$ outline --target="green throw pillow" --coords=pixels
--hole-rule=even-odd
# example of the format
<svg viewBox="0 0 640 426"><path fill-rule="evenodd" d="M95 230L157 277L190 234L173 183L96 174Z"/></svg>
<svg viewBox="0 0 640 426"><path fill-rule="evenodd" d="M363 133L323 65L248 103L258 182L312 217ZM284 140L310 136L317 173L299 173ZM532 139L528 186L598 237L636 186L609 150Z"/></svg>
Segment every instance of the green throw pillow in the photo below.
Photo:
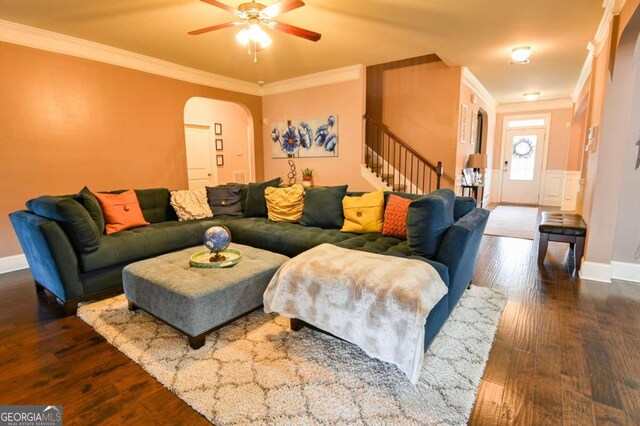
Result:
<svg viewBox="0 0 640 426"><path fill-rule="evenodd" d="M303 214L299 223L304 226L328 229L339 229L343 227L344 219L342 202L347 190L347 184L343 186L312 188L306 190L304 196L304 201Z"/></svg>
<svg viewBox="0 0 640 426"><path fill-rule="evenodd" d="M101 234L103 234L105 229L105 221L103 213L100 205L97 199L89 189L86 186L73 198L77 201L87 210L89 214L96 224L98 229Z"/></svg>
<svg viewBox="0 0 640 426"><path fill-rule="evenodd" d="M454 192L449 189L440 189L412 202L409 206L406 222L407 222L407 241L409 246L413 253L427 258L433 258L437 253L443 239L450 226L454 224L454 208L456 196Z"/></svg>
<svg viewBox="0 0 640 426"><path fill-rule="evenodd" d="M249 183L244 208L244 217L267 217L267 208L265 194L265 189L269 187L279 187L281 183L281 178L279 177L269 181L258 183Z"/></svg>

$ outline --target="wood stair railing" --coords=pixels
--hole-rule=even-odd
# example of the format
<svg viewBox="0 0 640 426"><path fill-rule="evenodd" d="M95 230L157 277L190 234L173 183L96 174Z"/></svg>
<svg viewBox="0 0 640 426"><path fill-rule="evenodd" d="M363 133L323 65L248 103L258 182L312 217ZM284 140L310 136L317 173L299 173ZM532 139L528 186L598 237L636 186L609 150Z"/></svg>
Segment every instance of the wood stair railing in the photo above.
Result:
<svg viewBox="0 0 640 426"><path fill-rule="evenodd" d="M369 115L365 115L365 141L366 145L365 160L365 165L384 182L395 191L424 194L440 188L441 180L444 170L441 160L435 166L414 150L405 142L388 129L385 125Z"/></svg>

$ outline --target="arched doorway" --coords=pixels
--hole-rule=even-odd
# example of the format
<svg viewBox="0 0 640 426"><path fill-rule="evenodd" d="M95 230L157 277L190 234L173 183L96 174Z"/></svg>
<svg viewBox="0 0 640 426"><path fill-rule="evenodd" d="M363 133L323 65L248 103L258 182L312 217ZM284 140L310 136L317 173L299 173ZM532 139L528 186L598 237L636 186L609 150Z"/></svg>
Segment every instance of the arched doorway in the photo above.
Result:
<svg viewBox="0 0 640 426"><path fill-rule="evenodd" d="M185 103L184 114L185 138L189 188L204 186L213 186L230 182L247 183L255 178L255 170L254 133L252 116L246 107L236 103L200 97L192 97Z"/></svg>

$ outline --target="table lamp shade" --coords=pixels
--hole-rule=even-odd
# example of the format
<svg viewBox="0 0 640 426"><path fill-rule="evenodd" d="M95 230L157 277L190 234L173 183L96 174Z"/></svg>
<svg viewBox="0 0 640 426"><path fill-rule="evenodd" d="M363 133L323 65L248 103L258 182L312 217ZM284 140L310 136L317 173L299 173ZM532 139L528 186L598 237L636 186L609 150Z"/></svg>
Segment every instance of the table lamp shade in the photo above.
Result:
<svg viewBox="0 0 640 426"><path fill-rule="evenodd" d="M487 158L486 154L470 154L467 163L467 167L470 168L481 169L485 169L487 166Z"/></svg>

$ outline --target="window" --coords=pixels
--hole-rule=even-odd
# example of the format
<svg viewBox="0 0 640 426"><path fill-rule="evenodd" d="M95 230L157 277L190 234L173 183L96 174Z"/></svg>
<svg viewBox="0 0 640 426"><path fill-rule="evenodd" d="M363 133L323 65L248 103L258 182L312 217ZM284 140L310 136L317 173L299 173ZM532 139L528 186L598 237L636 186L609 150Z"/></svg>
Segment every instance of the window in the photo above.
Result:
<svg viewBox="0 0 640 426"><path fill-rule="evenodd" d="M535 176L536 152L538 137L539 136L531 134L533 135L520 135L513 137L512 142L513 147L512 151L510 177L511 180L527 181L533 181Z"/></svg>
<svg viewBox="0 0 640 426"><path fill-rule="evenodd" d="M545 118L533 118L531 119L516 119L508 121L508 128L535 127L540 127L545 125Z"/></svg>

